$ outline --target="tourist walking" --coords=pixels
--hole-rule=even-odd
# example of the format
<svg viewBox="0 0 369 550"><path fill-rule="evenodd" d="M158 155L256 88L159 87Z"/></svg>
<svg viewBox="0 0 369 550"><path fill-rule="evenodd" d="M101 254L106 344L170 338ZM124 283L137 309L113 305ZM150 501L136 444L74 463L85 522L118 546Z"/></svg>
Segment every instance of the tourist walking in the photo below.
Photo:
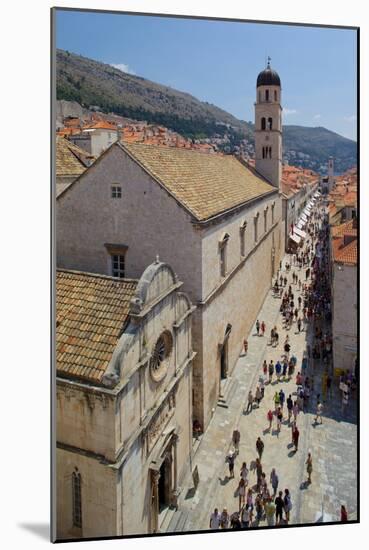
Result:
<svg viewBox="0 0 369 550"><path fill-rule="evenodd" d="M293 409L293 401L291 395L292 394L290 394L286 401L287 408L288 414L288 419L289 425L291 420Z"/></svg>
<svg viewBox="0 0 369 550"><path fill-rule="evenodd" d="M248 349L248 342L246 338L245 337L243 341L244 355L247 355Z"/></svg>
<svg viewBox="0 0 369 550"><path fill-rule="evenodd" d="M261 462L259 458L256 458L255 464L255 468L257 479L257 489L259 492L260 488L261 482L263 470L262 471L262 466Z"/></svg>
<svg viewBox="0 0 369 550"><path fill-rule="evenodd" d="M247 467L247 466L246 462L243 462L242 465L240 472L240 475L241 477L244 481L246 485L248 484L247 479L249 471Z"/></svg>
<svg viewBox="0 0 369 550"><path fill-rule="evenodd" d="M248 402L247 406L246 413L247 414L252 411L254 398L251 389L248 394Z"/></svg>
<svg viewBox="0 0 369 550"><path fill-rule="evenodd" d="M306 462L305 462L307 474L308 474L308 479L307 481L310 485L311 483L311 475L313 470L313 466L312 457L310 452L308 452L308 456Z"/></svg>
<svg viewBox="0 0 369 550"><path fill-rule="evenodd" d="M234 478L234 468L235 456L233 452L231 450L228 454L227 459L227 461L229 469L229 474L230 478Z"/></svg>
<svg viewBox="0 0 369 550"><path fill-rule="evenodd" d="M248 504L247 504L242 508L241 515L241 527L244 528L248 528L250 523L250 512Z"/></svg>
<svg viewBox="0 0 369 550"><path fill-rule="evenodd" d="M230 519L227 509L228 508L224 508L220 516L220 528L222 529L226 529L229 527L229 523Z"/></svg>
<svg viewBox="0 0 369 550"><path fill-rule="evenodd" d="M259 336L260 327L260 323L258 319L256 322L256 327L257 335Z"/></svg>
<svg viewBox="0 0 369 550"><path fill-rule="evenodd" d="M273 419L273 412L269 409L268 413L267 414L267 419L269 423L269 431L271 431Z"/></svg>
<svg viewBox="0 0 369 550"><path fill-rule="evenodd" d="M279 406L277 413L277 431L280 432L283 418L283 413L281 408Z"/></svg>
<svg viewBox="0 0 369 550"><path fill-rule="evenodd" d="M238 455L239 452L239 448L240 440L241 435L238 427L236 427L233 432L232 437L232 441L235 451Z"/></svg>
<svg viewBox="0 0 369 550"><path fill-rule="evenodd" d="M256 441L256 449L258 453L260 460L261 460L264 448L264 444L260 437L258 437Z"/></svg>
<svg viewBox="0 0 369 550"><path fill-rule="evenodd" d="M213 513L211 514L210 519L209 528L213 530L218 530L220 526L220 522L221 516L218 510L218 508L215 508Z"/></svg>
<svg viewBox="0 0 369 550"><path fill-rule="evenodd" d="M260 326L262 335L263 336L264 336L266 328L265 322L263 320Z"/></svg>
<svg viewBox="0 0 369 550"><path fill-rule="evenodd" d="M275 500L276 512L276 525L280 525L281 522L283 517L284 504L283 495L282 491L279 491L279 493Z"/></svg>
<svg viewBox="0 0 369 550"><path fill-rule="evenodd" d="M317 410L315 418L315 423L318 423L318 418L320 418L320 424L322 424L322 416L323 406L321 402L319 401L318 400L317 406Z"/></svg>
<svg viewBox="0 0 369 550"><path fill-rule="evenodd" d="M241 480L240 478L238 488L239 502L239 511L241 511L242 506L245 505L246 487L244 479L241 476Z"/></svg>
<svg viewBox="0 0 369 550"><path fill-rule="evenodd" d="M290 517L290 512L292 508L292 503L290 494L288 489L285 489L284 502L284 506L286 523L288 524Z"/></svg>
<svg viewBox="0 0 369 550"><path fill-rule="evenodd" d="M269 382L271 385L272 381L274 372L274 365L272 360L271 360L268 367L269 378Z"/></svg>
<svg viewBox="0 0 369 550"><path fill-rule="evenodd" d="M262 394L259 384L256 389L255 396L255 400L259 408L260 405L260 402L262 398Z"/></svg>
<svg viewBox="0 0 369 550"><path fill-rule="evenodd" d="M295 452L297 452L298 448L299 435L300 435L299 431L296 424L295 424L293 429L292 432L292 438L293 444L295 448Z"/></svg>
<svg viewBox="0 0 369 550"><path fill-rule="evenodd" d="M268 526L274 526L275 524L275 519L276 507L271 497L268 497L264 506L265 514Z"/></svg>
<svg viewBox="0 0 369 550"><path fill-rule="evenodd" d="M273 399L275 408L275 414L277 414L280 403L280 397L278 392L276 391Z"/></svg>
<svg viewBox="0 0 369 550"><path fill-rule="evenodd" d="M277 474L275 468L273 468L270 475L270 482L273 489L273 496L275 496L277 492L278 489L279 479Z"/></svg>

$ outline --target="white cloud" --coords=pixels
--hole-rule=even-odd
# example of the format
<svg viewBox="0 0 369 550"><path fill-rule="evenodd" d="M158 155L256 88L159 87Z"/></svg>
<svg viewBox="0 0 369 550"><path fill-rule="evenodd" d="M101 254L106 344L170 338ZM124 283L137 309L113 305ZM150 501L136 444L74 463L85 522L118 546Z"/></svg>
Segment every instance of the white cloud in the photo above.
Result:
<svg viewBox="0 0 369 550"><path fill-rule="evenodd" d="M353 115L349 116L345 116L344 119L345 121L350 122L355 122L357 118L356 115Z"/></svg>
<svg viewBox="0 0 369 550"><path fill-rule="evenodd" d="M283 108L283 113L285 116L297 114L299 112L295 109Z"/></svg>
<svg viewBox="0 0 369 550"><path fill-rule="evenodd" d="M134 75L136 74L129 66L128 64L121 63L119 64L110 64L115 68L120 70L123 72Z"/></svg>
<svg viewBox="0 0 369 550"><path fill-rule="evenodd" d="M317 114L313 116L314 121L315 120L317 120L321 119L321 114Z"/></svg>

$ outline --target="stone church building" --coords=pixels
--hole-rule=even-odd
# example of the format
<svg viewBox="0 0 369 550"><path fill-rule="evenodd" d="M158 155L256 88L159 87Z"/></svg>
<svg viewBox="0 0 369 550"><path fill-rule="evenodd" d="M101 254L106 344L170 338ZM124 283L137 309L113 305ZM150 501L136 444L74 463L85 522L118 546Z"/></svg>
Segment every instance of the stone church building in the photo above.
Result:
<svg viewBox="0 0 369 550"><path fill-rule="evenodd" d="M179 148L117 142L101 155L98 160L58 197L56 214L57 232L57 264L59 268L101 273L116 277L137 278L156 255L169 264L184 282L183 288L196 308L192 318L193 349L197 353L193 363L192 418L205 430L219 399L227 400L232 372L241 351L243 339L250 333L260 307L270 287L284 250L284 234L282 222L281 181L282 152L281 85L279 75L268 65L257 77L255 112L255 170L241 159L230 155L210 154Z"/></svg>
<svg viewBox="0 0 369 550"><path fill-rule="evenodd" d="M159 532L162 513L170 506L176 506L179 485L190 469L192 448L191 400L193 351L191 333L191 317L194 309L185 293L179 291L182 285L170 266L157 260L146 269L139 280L113 278L109 276L58 269L56 281L56 335L57 379L56 413L57 539L153 533Z"/></svg>

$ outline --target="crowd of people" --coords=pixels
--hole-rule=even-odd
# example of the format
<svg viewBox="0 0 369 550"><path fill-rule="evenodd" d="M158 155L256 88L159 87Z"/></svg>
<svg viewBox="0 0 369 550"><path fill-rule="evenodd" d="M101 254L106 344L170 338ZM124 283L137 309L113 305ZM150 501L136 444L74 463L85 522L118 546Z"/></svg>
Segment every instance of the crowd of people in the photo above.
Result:
<svg viewBox="0 0 369 550"><path fill-rule="evenodd" d="M332 351L332 337L329 329L331 317L330 286L328 278L328 224L321 209L317 209L307 228L307 235L303 248L290 255L289 263L281 264L272 289L275 298L280 300L280 329L286 333L282 356L268 362L264 359L255 391L249 390L244 411L245 416L251 414L260 407L260 403L264 398L266 387L290 381L295 376L296 390L285 393L282 387L274 392L272 405L267 412L267 426L263 433L270 433L278 437L283 425L291 431L291 444L294 454L298 452L300 432L298 425L300 413L314 409L316 424L323 424L323 402L331 396L333 379L331 373ZM264 442L259 435L255 447L257 457L247 465L244 460L240 469L236 492L239 503L238 510L230 514L225 507L221 512L216 508L210 518L210 529L246 528L259 525L260 521L265 520L268 526L289 524L292 507L292 496L289 488L279 489L280 482L276 466L266 473L261 461L264 451ZM297 358L291 347L289 332L294 326L296 334L309 331L300 366L297 373ZM235 462L238 455L241 435L238 426L233 433L231 449L226 458L229 470L229 478L234 478ZM303 483L308 486L312 483L313 463L312 451L309 451L304 461L306 469L306 479ZM316 391L314 375L318 361L326 370L321 380L321 390ZM270 328L270 340L268 344L273 348L278 348L280 337L277 326ZM257 336L264 337L267 329L265 321L257 319L255 327ZM347 386L355 387L355 379L351 376L341 380L340 389L346 393ZM341 519L347 516L346 508L341 506ZM248 343L244 339L244 353L248 352ZM255 482L250 482L251 473L255 473ZM292 283L288 285L291 274Z"/></svg>

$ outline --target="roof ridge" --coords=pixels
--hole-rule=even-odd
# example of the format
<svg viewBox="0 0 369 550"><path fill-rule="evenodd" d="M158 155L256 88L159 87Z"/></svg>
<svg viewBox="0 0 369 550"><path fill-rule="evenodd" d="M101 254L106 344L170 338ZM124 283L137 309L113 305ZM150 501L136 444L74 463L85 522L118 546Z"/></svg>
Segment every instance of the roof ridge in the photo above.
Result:
<svg viewBox="0 0 369 550"><path fill-rule="evenodd" d="M88 276L96 278L100 278L108 280L111 280L115 282L133 282L138 284L139 280L139 279L122 278L110 276L108 275L95 273L69 269L61 268L57 268L56 271L58 273L69 273L77 275L81 275Z"/></svg>

